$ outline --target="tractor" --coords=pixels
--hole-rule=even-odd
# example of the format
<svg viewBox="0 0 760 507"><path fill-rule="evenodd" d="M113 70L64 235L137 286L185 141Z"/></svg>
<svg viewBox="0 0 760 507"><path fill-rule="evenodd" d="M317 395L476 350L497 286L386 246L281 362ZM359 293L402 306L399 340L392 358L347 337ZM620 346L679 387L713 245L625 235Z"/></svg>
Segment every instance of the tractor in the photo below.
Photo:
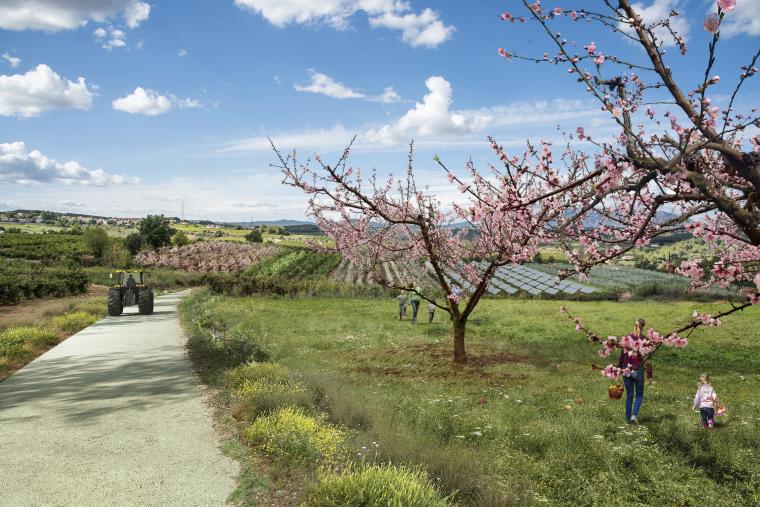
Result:
<svg viewBox="0 0 760 507"><path fill-rule="evenodd" d="M154 300L153 289L145 280L145 274L142 270L136 271L117 270L109 275L118 282L108 290L108 316L118 316L122 314L124 307L132 306L137 304L139 313L143 315L149 315L153 313L154 305Z"/></svg>

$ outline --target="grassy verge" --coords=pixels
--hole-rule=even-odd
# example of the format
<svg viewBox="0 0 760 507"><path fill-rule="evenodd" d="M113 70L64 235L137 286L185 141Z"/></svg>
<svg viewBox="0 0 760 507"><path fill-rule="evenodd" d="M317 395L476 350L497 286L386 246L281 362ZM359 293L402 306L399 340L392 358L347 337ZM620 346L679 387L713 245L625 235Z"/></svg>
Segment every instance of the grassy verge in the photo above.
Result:
<svg viewBox="0 0 760 507"><path fill-rule="evenodd" d="M748 505L760 503L760 405L755 399L760 382L760 346L755 339L757 308L729 319L719 328L694 331L687 349L662 351L655 360L655 384L648 386L639 426L624 425L624 402L607 399L608 381L590 370L591 363L600 361L595 352L558 314L559 302L534 300L490 300L482 302L468 329L469 365L455 368L450 361L450 328L445 320L416 326L395 320L395 304L376 300L239 298L213 296L201 290L186 301L186 311L209 336L225 337L237 352L221 353L217 365L239 354L255 354L282 367L303 386L311 401L304 409L328 414L327 423L343 429L347 446L362 466L377 467L389 462L406 470L421 469L449 503L465 505L508 505L536 503L559 505ZM668 329L686 319L693 310L712 311L718 303L640 301L632 302L572 302L564 303L601 333L619 334L629 331L633 319L641 316L658 329ZM690 407L698 374L709 370L717 391L730 409L713 433L702 432ZM303 489L303 501L325 481L317 475L309 476ZM230 393L230 411L238 399ZM224 374L211 375L220 383ZM288 406L303 404L290 400Z"/></svg>
<svg viewBox="0 0 760 507"><path fill-rule="evenodd" d="M273 362L257 340L215 320L204 308L210 293L202 290L186 299L179 309L189 338L188 345L190 354L203 380L215 389L216 416L226 436L225 449L229 455L241 463L237 487L228 499L237 505L405 505L422 507L447 505L423 470L388 463L367 462L368 449L365 445L357 453L353 450L361 433L329 419L323 391L314 388L286 367Z"/></svg>
<svg viewBox="0 0 760 507"><path fill-rule="evenodd" d="M102 296L92 298L81 298L70 301L62 300L45 312L42 317L32 318L26 321L16 318L12 325L3 328L0 323L0 380L4 379L40 355L66 338L97 321L106 315L106 301Z"/></svg>

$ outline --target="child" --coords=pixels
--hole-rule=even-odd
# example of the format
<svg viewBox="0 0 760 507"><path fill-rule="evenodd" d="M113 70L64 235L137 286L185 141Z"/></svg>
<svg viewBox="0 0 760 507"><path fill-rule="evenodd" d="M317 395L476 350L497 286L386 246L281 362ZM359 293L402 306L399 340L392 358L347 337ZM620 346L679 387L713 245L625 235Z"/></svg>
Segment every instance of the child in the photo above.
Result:
<svg viewBox="0 0 760 507"><path fill-rule="evenodd" d="M718 405L718 398L716 392L710 384L710 376L706 373L702 373L699 378L698 389L693 402L693 408L696 412L698 408L701 416L702 427L712 429L714 426L715 409Z"/></svg>
<svg viewBox="0 0 760 507"><path fill-rule="evenodd" d="M405 291L401 291L397 298L399 302L399 320L405 320L406 314L406 295Z"/></svg>
<svg viewBox="0 0 760 507"><path fill-rule="evenodd" d="M434 317L436 306L436 301L434 298L432 301L428 303L429 323L429 324L432 323Z"/></svg>

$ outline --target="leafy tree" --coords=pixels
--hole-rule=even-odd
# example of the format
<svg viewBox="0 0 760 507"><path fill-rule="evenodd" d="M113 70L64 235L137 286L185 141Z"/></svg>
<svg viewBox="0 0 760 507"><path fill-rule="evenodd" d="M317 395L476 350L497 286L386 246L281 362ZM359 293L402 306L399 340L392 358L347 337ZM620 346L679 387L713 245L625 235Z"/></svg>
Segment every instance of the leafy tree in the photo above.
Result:
<svg viewBox="0 0 760 507"><path fill-rule="evenodd" d="M185 232L179 229L173 236L173 244L179 247L184 246L190 243L190 240Z"/></svg>
<svg viewBox="0 0 760 507"><path fill-rule="evenodd" d="M137 255L144 243L144 240L142 235L138 233L130 233L124 240L124 244L125 246L132 256Z"/></svg>
<svg viewBox="0 0 760 507"><path fill-rule="evenodd" d="M105 253L110 243L110 239L105 230L99 227L92 227L86 229L84 232L83 239L88 248L93 252L93 254L97 259L102 261Z"/></svg>
<svg viewBox="0 0 760 507"><path fill-rule="evenodd" d="M146 244L151 246L154 250L171 244L171 237L177 231L171 225L170 220L163 215L148 215L145 219L141 220L138 225L138 229Z"/></svg>
<svg viewBox="0 0 760 507"><path fill-rule="evenodd" d="M263 240L262 234L256 229L252 229L245 237L246 241L250 243L261 243Z"/></svg>

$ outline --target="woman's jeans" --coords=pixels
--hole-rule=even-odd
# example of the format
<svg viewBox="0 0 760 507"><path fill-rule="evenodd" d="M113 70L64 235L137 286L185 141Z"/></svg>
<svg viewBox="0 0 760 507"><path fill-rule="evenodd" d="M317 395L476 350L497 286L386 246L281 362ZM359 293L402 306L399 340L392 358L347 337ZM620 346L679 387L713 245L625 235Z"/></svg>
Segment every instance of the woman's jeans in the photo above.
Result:
<svg viewBox="0 0 760 507"><path fill-rule="evenodd" d="M637 416L643 401L644 391L644 371L636 370L629 376L624 376L623 380L626 392L626 420L630 420L632 416Z"/></svg>

